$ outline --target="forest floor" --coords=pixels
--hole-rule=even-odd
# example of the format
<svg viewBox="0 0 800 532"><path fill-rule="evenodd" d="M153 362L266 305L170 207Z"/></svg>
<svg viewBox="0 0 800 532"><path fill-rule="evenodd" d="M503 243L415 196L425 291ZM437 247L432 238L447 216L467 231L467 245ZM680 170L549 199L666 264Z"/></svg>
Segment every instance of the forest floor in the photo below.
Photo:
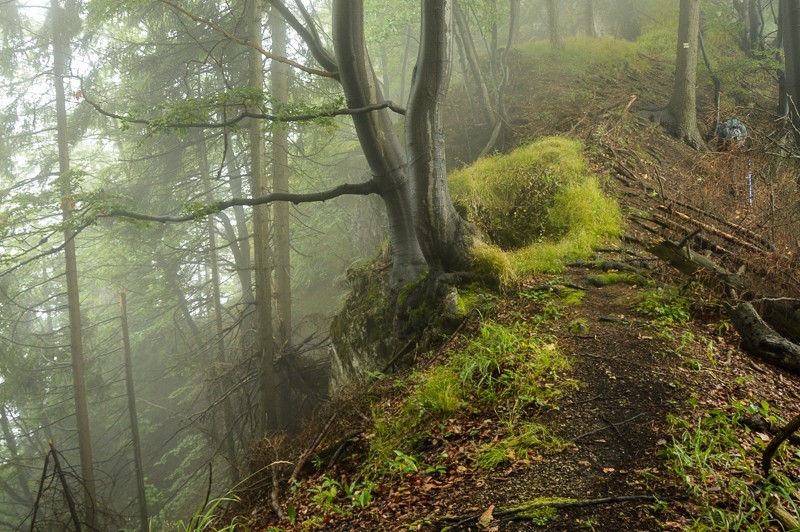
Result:
<svg viewBox="0 0 800 532"><path fill-rule="evenodd" d="M557 377L563 381L574 380L579 385L548 404L529 410L531 420L544 424L554 435L569 443L558 452L513 453L504 465L488 470L474 467L474 456L482 443L501 440L507 430L496 411L475 411L446 420L429 437L412 470L380 480L373 486L370 502L362 508L351 503L341 480L334 496L324 500L319 494L334 486L330 479L349 479L360 462L365 461L372 428L357 437L342 464L304 480L289 502L297 509L296 526L276 522L269 506L254 508L247 522L254 528L345 530L477 530L686 530L707 502L687 497L691 491L666 450L681 437L687 426L713 412L728 413L747 407L786 418L800 410L800 383L797 378L749 357L738 348L736 334L730 334L710 307L693 304L694 319L680 325L642 314L641 301L654 287L623 282L596 287L593 280L604 276L596 270L573 266L559 276L544 276L524 282L518 292L502 294L480 318L475 315L435 356L444 360L478 334L480 320L512 325L529 322L531 331L550 337L572 366ZM530 298L531 288L546 286L584 287L580 303L559 308L557 319L542 323L537 317L547 312L547 302ZM727 471L711 471L701 482L720 505L735 504L741 494L729 493L732 478L745 476L755 490L759 480L737 467ZM755 465L770 434L737 425L725 427L739 444L729 449L730 453L748 453L745 459ZM535 502L565 502L567 507L542 512L502 513ZM381 406L389 410L404 394L392 385L373 392L382 397ZM369 414L350 401L341 414L356 428ZM603 260L629 260L649 271L647 259L605 252ZM651 273L660 285L664 274L655 266ZM424 466L437 463L435 472ZM666 304L662 318L671 312Z"/></svg>
<svg viewBox="0 0 800 532"><path fill-rule="evenodd" d="M743 205L742 170L749 158L757 166L765 150L755 145L747 152L698 154L668 137L661 128L630 114L631 94L647 94L653 103L665 102L670 70L657 63L655 73L637 74L633 69L613 78L597 68L572 82L560 75L528 68L513 93L531 100L510 102L521 140L556 134L582 139L597 174L608 176L608 188L628 216L627 239L617 248L598 251L594 264L607 261L636 268L633 278L622 271L600 272L590 263L569 265L560 275L544 275L522 281L517 288L497 295L433 353L419 354L418 370L447 359L480 336L482 322L529 328L530 335L546 335L570 363L570 369L559 372L556 380L577 384L541 404L523 409L529 420L543 425L565 444L557 451L510 452L501 466L488 470L474 466L478 448L509 436L502 409L475 408L441 422L427 433L415 456L398 453L394 472L365 481L356 471L369 458L376 405L387 412L398 411L413 377L407 373L383 380L330 406L338 421L332 425L322 416L304 439L293 442L295 450L306 448L323 432L315 447L322 470L304 477L277 497L288 518L277 519L266 483L240 492L245 510L233 508L253 530L443 530L546 530L783 529L767 511L775 491L764 483L760 469L761 454L775 428L751 429L744 424L758 418L780 425L800 411L800 380L747 355L713 295L696 289L637 245L653 237L655 219L675 232L665 235L678 240L686 234L679 224L666 220L668 196L693 203L703 211L714 205L719 216L763 234L766 224ZM539 319L549 312L547 299L531 297L531 289L568 286L584 294L577 304L560 306L552 320ZM753 280L782 285L784 268L757 257L747 264ZM753 106L738 110L758 134L758 126L769 127L768 113ZM668 293L687 304L685 316L668 298L648 309L642 305L654 293ZM596 87L599 81L606 85L577 104L562 87ZM779 465L795 482L800 469L791 454L782 454ZM270 448L254 459L257 464L284 457ZM790 486L782 501L791 506L799 497ZM600 287L591 279L605 276L617 279ZM533 98L524 88L536 85Z"/></svg>

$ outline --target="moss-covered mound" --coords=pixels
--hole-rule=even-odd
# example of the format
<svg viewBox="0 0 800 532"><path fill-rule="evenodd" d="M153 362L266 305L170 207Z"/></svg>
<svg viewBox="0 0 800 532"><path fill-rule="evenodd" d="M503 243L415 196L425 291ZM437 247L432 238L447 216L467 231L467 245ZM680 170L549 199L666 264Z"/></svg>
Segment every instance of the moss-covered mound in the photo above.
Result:
<svg viewBox="0 0 800 532"><path fill-rule="evenodd" d="M487 158L450 175L450 184L456 203L469 220L477 225L502 250L510 251L507 261L516 273L558 270L564 258L586 256L592 248L618 235L621 230L621 214L616 202L602 192L598 178L591 173L583 157L580 142L564 138L552 137L529 144L506 155ZM477 269L507 264L498 258L499 252L491 253L484 247L476 251Z"/></svg>

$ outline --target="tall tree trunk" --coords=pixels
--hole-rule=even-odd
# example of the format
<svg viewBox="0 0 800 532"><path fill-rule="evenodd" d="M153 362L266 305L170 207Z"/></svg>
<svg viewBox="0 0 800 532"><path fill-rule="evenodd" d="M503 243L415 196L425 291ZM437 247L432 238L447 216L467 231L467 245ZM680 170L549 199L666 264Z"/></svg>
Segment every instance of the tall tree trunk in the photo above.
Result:
<svg viewBox="0 0 800 532"><path fill-rule="evenodd" d="M387 109L354 115L353 120L361 146L376 181L380 188L380 194L386 207L392 251L392 282L396 285L417 279L425 269L426 265L415 232L413 206L413 192L405 172L406 160L394 130ZM366 49L363 28L363 0L334 0L332 15L333 40L340 77L348 107L355 108L383 101L383 97Z"/></svg>
<svg viewBox="0 0 800 532"><path fill-rule="evenodd" d="M292 304L291 299L289 202L278 202L273 206L275 217L274 227L275 241L275 273L277 320L276 341L279 350L285 354L291 352L292 328ZM289 182L290 170L288 160L288 127L275 126L272 130L272 168L274 193L289 192ZM286 102L289 98L289 68L285 63L273 60L271 64L271 96L277 102ZM272 37L272 53L282 57L287 56L286 43L286 22L276 8L270 11L270 29Z"/></svg>
<svg viewBox="0 0 800 532"><path fill-rule="evenodd" d="M677 137L696 149L703 149L705 145L697 125L696 100L696 86L699 34L700 0L681 0L677 50L677 61L672 96L664 112L662 121L672 132Z"/></svg>
<svg viewBox="0 0 800 532"><path fill-rule="evenodd" d="M120 292L121 326L122 330L127 398L131 432L131 440L133 449L139 514L142 532L149 532L149 522L144 480L143 463L142 459L133 377L131 349L128 326L126 296L126 292Z"/></svg>
<svg viewBox="0 0 800 532"><path fill-rule="evenodd" d="M477 53L474 46L474 42L466 20L458 2L454 0L453 7L453 17L456 28L460 36L459 42L463 43L463 52L469 68L469 73L474 81L481 104L482 112L484 118L489 124L493 125L497 119L495 115L489 90L482 73L479 62Z"/></svg>
<svg viewBox="0 0 800 532"><path fill-rule="evenodd" d="M422 249L430 268L435 271L465 270L469 268L469 251L476 235L473 228L462 219L455 210L449 194L445 156L445 147L441 107L446 95L450 75L452 44L452 0L433 2L422 0L421 42L417 62L418 72L411 89L407 112L406 138L409 163L415 185L417 231Z"/></svg>
<svg viewBox="0 0 800 532"><path fill-rule="evenodd" d="M77 17L77 14L67 13L60 8L58 0L51 0L50 15L53 26L53 80L56 102L57 136L61 190L61 204L64 229L67 292L73 384L82 481L85 491L85 517L87 525L92 529L97 528L96 514L95 510L96 492L92 453L82 337L81 314L75 242L75 234L70 223L74 207L71 184L66 101L63 80L66 71L69 54L69 37L63 24L67 19Z"/></svg>
<svg viewBox="0 0 800 532"><path fill-rule="evenodd" d="M585 31L586 35L590 37L597 37L597 33L595 19L594 0L585 0L585 6L584 4L585 11L584 15Z"/></svg>
<svg viewBox="0 0 800 532"><path fill-rule="evenodd" d="M800 135L798 131L800 124L800 0L781 0L780 13L785 62L786 90L789 100L789 113L794 126L796 143L800 147Z"/></svg>
<svg viewBox="0 0 800 532"><path fill-rule="evenodd" d="M558 6L555 0L547 0L546 2L548 21L548 29L550 42L553 47L559 49L564 48L564 45L560 27L559 14Z"/></svg>
<svg viewBox="0 0 800 532"><path fill-rule="evenodd" d="M206 218L208 238L210 274L211 278L212 304L215 333L214 341L216 354L216 363L212 365L212 378L220 395L224 396L222 400L223 414L223 439L226 458L229 464L229 477L232 486L240 481L236 447L233 435L235 422L231 400L227 393L232 386L229 379L225 377L227 365L225 348L220 287L220 281L215 220L212 215ZM215 199L212 188L209 163L205 140L201 138L199 143L200 157L200 171L207 203L212 205Z"/></svg>
<svg viewBox="0 0 800 532"><path fill-rule="evenodd" d="M269 236L270 213L268 204L253 207L253 223L256 306L256 349L261 361L259 387L260 409L258 433L263 434L277 428L277 412L274 363L275 349L273 337L272 308L271 255ZM260 121L251 118L248 123L248 128L251 162L251 192L254 197L265 195L269 192L265 173L264 140ZM248 33L250 42L258 43L262 42L262 19L263 13L261 0L250 0L247 4ZM264 68L262 62L262 55L256 50L251 48L248 52L249 58L249 87L263 91L264 85Z"/></svg>

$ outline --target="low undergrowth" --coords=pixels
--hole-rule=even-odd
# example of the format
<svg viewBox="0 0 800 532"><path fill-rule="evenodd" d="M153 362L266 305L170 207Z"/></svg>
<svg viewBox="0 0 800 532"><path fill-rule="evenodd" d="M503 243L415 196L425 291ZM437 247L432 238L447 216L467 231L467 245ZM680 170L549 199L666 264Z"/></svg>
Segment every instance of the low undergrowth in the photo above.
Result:
<svg viewBox="0 0 800 532"><path fill-rule="evenodd" d="M759 531L773 529L776 503L795 514L800 510L796 492L796 479L780 471L773 471L769 482L762 477L758 464L769 439L766 435L754 432L742 424L744 416L758 414L783 425L783 420L771 413L767 401L756 404L734 400L725 408L716 408L706 411L696 408L686 417L671 416L670 420L677 435L664 451L676 476L682 481L695 507L694 517L689 529L699 531L726 530ZM778 455L782 470L796 473L800 463L797 455L783 449Z"/></svg>
<svg viewBox="0 0 800 532"><path fill-rule="evenodd" d="M396 461L397 453L414 453L432 427L457 415L478 414L489 408L504 412L507 437L492 448L485 447L476 459L479 463L496 460L488 457L502 448L506 454L529 449L539 444L548 450L558 449L562 445L554 438L548 437L546 429L531 425L515 427L526 408L531 405L545 405L561 392L563 385L555 386L554 378L570 366L551 338L534 336L521 327L511 327L488 321L482 324L480 336L446 362L414 373L408 378L409 394L394 410L375 412L375 433L370 443L369 461L366 469L374 476L394 472L386 466Z"/></svg>

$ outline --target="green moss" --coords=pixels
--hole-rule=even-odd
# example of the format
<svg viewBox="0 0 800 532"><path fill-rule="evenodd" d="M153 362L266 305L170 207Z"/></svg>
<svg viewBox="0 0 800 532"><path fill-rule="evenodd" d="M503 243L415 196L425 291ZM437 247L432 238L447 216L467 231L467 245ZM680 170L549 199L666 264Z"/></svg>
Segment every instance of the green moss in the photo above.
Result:
<svg viewBox="0 0 800 532"><path fill-rule="evenodd" d="M515 273L508 256L503 250L496 246L478 241L471 251L472 263L472 271L479 276L486 277L499 280L502 285L510 284L515 279Z"/></svg>
<svg viewBox="0 0 800 532"><path fill-rule="evenodd" d="M618 205L601 191L597 178L591 175L584 160L580 142L554 137L534 142L507 155L487 158L451 175L450 184L456 202L464 208L468 219L479 226L499 248L513 250L507 253L490 244L477 244L473 251L475 272L484 275L492 275L507 283L517 275L562 271L564 258L585 258L596 247L617 237L621 232L622 216Z"/></svg>
<svg viewBox="0 0 800 532"><path fill-rule="evenodd" d="M567 326L567 330L573 334L585 334L589 332L588 321L586 318L576 318L578 319L571 320Z"/></svg>
<svg viewBox="0 0 800 532"><path fill-rule="evenodd" d="M568 504L576 501L576 499L551 497L545 497L532 500L518 507L512 509L518 516L528 518L535 524L543 527L550 520L554 518L556 509L553 505L560 504Z"/></svg>
<svg viewBox="0 0 800 532"><path fill-rule="evenodd" d="M641 275L629 272L605 272L607 273L588 275L583 278L585 282L593 286L600 287L618 284L622 284L636 286L646 286L653 283Z"/></svg>

